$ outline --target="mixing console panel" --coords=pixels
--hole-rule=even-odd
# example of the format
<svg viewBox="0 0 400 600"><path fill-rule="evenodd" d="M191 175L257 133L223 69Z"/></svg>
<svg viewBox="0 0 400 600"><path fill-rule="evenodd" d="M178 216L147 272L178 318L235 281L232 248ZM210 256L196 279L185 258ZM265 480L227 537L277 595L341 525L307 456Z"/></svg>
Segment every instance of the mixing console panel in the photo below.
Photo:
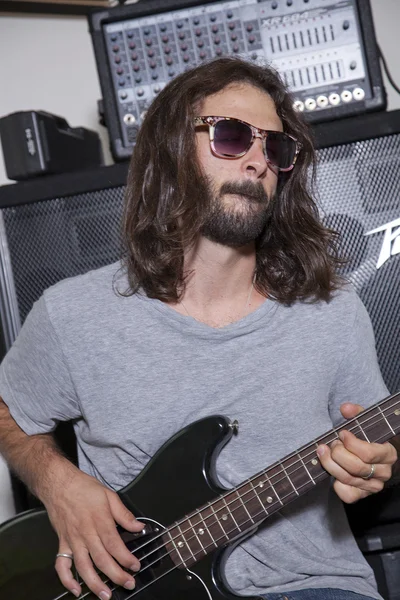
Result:
<svg viewBox="0 0 400 600"><path fill-rule="evenodd" d="M363 14L359 14L358 0L236 0L198 3L175 0L161 2L150 0L122 8L94 14L91 18L91 28L105 103L107 125L118 123L118 128L112 140L113 153L116 158L123 158L131 153L141 121L152 100L169 81L178 74L200 63L219 56L234 55L262 64L272 64L280 73L292 93L296 109L304 112L310 121L319 121L385 107L385 101L379 72L374 75L378 82L372 81L368 66L368 58L363 40L363 28L368 27L369 42L375 52L372 20L365 22L370 15L368 0L362 0Z"/></svg>

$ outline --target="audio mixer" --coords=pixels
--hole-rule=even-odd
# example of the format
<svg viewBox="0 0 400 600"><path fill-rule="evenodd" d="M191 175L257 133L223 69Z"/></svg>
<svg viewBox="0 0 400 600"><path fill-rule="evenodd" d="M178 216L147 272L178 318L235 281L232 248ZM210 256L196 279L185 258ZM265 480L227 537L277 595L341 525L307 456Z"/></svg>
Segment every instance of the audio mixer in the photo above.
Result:
<svg viewBox="0 0 400 600"><path fill-rule="evenodd" d="M148 0L136 4L92 14L89 18L104 102L105 120L110 131L113 155L117 160L129 156L135 141L138 129L152 100L168 82L178 74L198 64L219 56L238 56L260 64L269 64L276 68L292 93L295 108L303 112L308 120L315 122L385 108L386 104L378 61L369 0L240 0L195 2L182 0Z"/></svg>

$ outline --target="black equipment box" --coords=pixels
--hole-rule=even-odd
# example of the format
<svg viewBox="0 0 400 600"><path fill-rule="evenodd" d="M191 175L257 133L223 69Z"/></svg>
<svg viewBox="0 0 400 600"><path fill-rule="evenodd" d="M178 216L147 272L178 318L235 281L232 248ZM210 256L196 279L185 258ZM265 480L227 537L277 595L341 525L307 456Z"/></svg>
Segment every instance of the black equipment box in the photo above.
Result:
<svg viewBox="0 0 400 600"><path fill-rule="evenodd" d="M97 133L82 127L71 128L64 118L42 111L19 111L6 116L0 119L0 134L7 176L11 179L19 181L42 175L68 172L103 165L103 157L100 138Z"/></svg>

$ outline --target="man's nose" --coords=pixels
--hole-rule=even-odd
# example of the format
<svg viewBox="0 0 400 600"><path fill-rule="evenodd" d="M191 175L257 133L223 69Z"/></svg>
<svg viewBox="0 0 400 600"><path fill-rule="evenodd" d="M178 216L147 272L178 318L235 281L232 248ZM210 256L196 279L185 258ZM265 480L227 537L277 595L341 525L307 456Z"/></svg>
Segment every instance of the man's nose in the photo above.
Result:
<svg viewBox="0 0 400 600"><path fill-rule="evenodd" d="M262 140L257 137L253 142L253 143L249 150L244 157L245 159L245 163L246 173L251 177L262 177L267 172L268 166L266 158L264 153Z"/></svg>

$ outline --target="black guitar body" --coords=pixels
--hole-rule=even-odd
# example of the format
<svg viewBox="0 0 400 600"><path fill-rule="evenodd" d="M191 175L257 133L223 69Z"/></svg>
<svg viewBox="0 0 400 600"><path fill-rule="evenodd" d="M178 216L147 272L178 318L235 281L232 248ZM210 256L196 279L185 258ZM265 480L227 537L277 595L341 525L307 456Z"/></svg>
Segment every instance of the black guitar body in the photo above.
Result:
<svg viewBox="0 0 400 600"><path fill-rule="evenodd" d="M160 535L163 529L225 492L216 483L215 464L220 448L229 441L232 431L228 420L219 415L198 421L179 432L162 447L136 479L119 493L122 500L135 515L146 523L146 535L136 536L121 530L121 535L127 545L141 560L141 572L136 576L137 588L132 591L117 587L113 590L113 600L127 600L131 598L139 600L237 600L238 596L228 590L223 579L223 563L230 549L213 551L187 569L183 567L177 568L169 555L160 546ZM54 568L55 555L58 549L58 541L44 510L32 510L17 516L0 526L0 597L4 600L72 600L74 596L66 592L59 581ZM93 600L97 597L83 586L82 598ZM110 589L116 587L109 582Z"/></svg>

